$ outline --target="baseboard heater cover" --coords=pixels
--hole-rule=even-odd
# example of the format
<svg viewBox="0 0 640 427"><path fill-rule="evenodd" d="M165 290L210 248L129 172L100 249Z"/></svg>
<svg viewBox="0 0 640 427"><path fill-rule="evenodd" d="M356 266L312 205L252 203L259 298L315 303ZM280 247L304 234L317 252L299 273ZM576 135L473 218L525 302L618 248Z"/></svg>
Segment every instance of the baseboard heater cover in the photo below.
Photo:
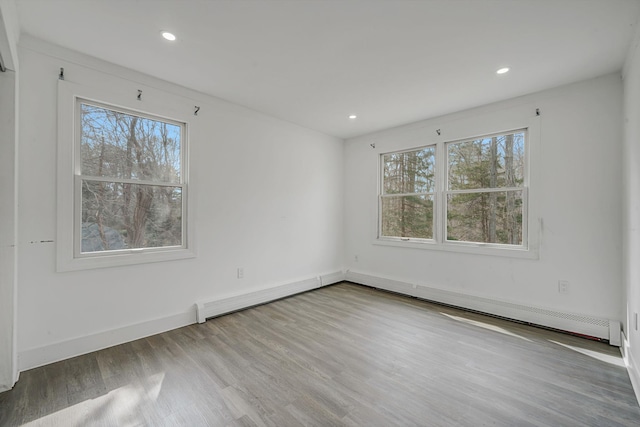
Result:
<svg viewBox="0 0 640 427"><path fill-rule="evenodd" d="M612 345L620 346L620 322L581 314L567 313L545 308L491 299L428 287L411 283L347 270L345 280L355 283L403 294L438 303L445 304L533 324L606 340Z"/></svg>
<svg viewBox="0 0 640 427"><path fill-rule="evenodd" d="M337 283L344 280L344 273L340 271L319 275L318 276L258 291L217 300L196 303L197 319L198 323L203 323L208 319L273 301L300 293Z"/></svg>

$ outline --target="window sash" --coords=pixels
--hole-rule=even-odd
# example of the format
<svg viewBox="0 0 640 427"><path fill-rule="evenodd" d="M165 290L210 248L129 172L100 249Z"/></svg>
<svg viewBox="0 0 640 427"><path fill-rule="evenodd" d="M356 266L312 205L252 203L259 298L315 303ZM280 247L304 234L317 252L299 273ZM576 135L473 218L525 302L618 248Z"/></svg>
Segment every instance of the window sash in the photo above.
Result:
<svg viewBox="0 0 640 427"><path fill-rule="evenodd" d="M527 199L527 192L525 188L517 188L501 189L484 189L481 191L455 191L445 192L444 197L443 229L444 243L449 244L458 244L487 245L514 248L520 248L527 247L527 210L528 206ZM519 243L486 242L478 240L450 239L450 222L450 196L464 195L501 194L507 195L509 193L515 194L519 196L514 199L514 202L519 201L519 205L514 206L516 215L520 214L520 219L519 224L520 232L518 236ZM504 233L505 229L496 229L496 234ZM499 218L495 217L495 224L497 227ZM500 207L497 204L496 209Z"/></svg>
<svg viewBox="0 0 640 427"><path fill-rule="evenodd" d="M74 207L73 248L74 258L89 258L130 253L153 252L163 252L178 249L187 249L188 245L187 238L187 192L186 177L187 173L186 162L187 133L185 123L157 115L128 109L101 102L90 100L80 97L75 97L74 108L75 125L74 130ZM88 252L82 252L82 181L93 181L98 182L180 188L181 196L181 245L153 246L137 248L111 249ZM83 132L82 127L82 108L83 104L127 115L169 124L180 127L179 179L175 181L165 180L155 180L86 175L82 174L82 152L81 148Z"/></svg>
<svg viewBox="0 0 640 427"><path fill-rule="evenodd" d="M134 180L142 182L153 182L159 185L166 183L172 185L185 183L186 173L186 156L187 138L186 123L182 122L158 115L128 109L109 104L86 99L81 97L76 97L74 107L75 126L74 127L74 175L79 176L91 176L86 174L82 174L82 152L81 148L82 140L82 113L81 105L83 104L112 111L123 114L136 117L165 123L180 127L180 170L178 181ZM97 178L106 178L113 181L124 178L110 177L94 177Z"/></svg>
<svg viewBox="0 0 640 427"><path fill-rule="evenodd" d="M438 207L436 196L437 192L423 192L419 193L387 194L383 194L379 196L378 205L378 211L381 213L378 215L379 221L378 228L379 238L391 240L410 241L410 240L421 241L434 241L435 239L437 222L436 222ZM384 235L383 230L383 199L389 199L401 197L413 197L425 197L426 199L431 201L432 207L431 211L432 219L431 224L425 226L430 227L432 236L431 238L421 237L412 237L400 236Z"/></svg>

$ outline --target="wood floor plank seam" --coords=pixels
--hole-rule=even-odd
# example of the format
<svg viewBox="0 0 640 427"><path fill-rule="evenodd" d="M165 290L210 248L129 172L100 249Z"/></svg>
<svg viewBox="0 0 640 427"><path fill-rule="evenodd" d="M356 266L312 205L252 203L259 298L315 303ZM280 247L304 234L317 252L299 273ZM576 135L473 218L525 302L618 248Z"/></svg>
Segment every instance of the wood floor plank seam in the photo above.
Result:
<svg viewBox="0 0 640 427"><path fill-rule="evenodd" d="M606 344L349 283L343 282L218 317L210 320L23 372L14 389L0 394L0 426L279 426L510 426L640 426L640 411L626 370L616 349Z"/></svg>

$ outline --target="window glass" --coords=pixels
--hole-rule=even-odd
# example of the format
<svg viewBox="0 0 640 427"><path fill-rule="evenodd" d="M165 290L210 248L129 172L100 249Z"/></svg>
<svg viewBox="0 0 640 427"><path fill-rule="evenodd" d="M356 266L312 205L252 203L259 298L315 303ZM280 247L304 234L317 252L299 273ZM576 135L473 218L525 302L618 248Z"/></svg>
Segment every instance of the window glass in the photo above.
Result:
<svg viewBox="0 0 640 427"><path fill-rule="evenodd" d="M184 125L163 120L121 111L104 106L79 101L80 117L80 173L77 177L80 181L80 208L81 220L75 225L80 232L80 252L85 253L128 249L174 247L183 245L183 228L182 135Z"/></svg>
<svg viewBox="0 0 640 427"><path fill-rule="evenodd" d="M427 147L420 150L387 154L383 156L384 172L384 194L392 194L425 193L434 192L435 184L435 147Z"/></svg>
<svg viewBox="0 0 640 427"><path fill-rule="evenodd" d="M447 144L448 166L447 189L454 190L512 187L522 186L524 180L524 132L497 135Z"/></svg>
<svg viewBox="0 0 640 427"><path fill-rule="evenodd" d="M449 194L447 199L447 240L458 241L522 245L522 222L523 214L522 191L494 192Z"/></svg>
<svg viewBox="0 0 640 427"><path fill-rule="evenodd" d="M84 103L81 103L81 174L87 176L96 176L123 179L131 179L177 183L180 182L181 166L181 138L182 126L153 119L142 117Z"/></svg>
<svg viewBox="0 0 640 427"><path fill-rule="evenodd" d="M433 196L429 195L413 195L409 196L394 196L382 198L382 228L381 232L383 236L429 239L433 239L433 217L434 211Z"/></svg>
<svg viewBox="0 0 640 427"><path fill-rule="evenodd" d="M434 145L416 150L382 155L383 169L381 205L381 235L391 237L425 239L433 239L434 202L433 193L435 189L435 161L436 149Z"/></svg>
<svg viewBox="0 0 640 427"><path fill-rule="evenodd" d="M437 245L457 245L461 243L525 246L526 200L526 129L450 142L442 142L422 148L382 154L380 158L381 164L381 192L379 196L379 238L401 240L429 240ZM443 153L441 159L443 164L437 164L437 153Z"/></svg>
<svg viewBox="0 0 640 427"><path fill-rule="evenodd" d="M447 144L447 190L446 207L447 213L446 240L451 241L459 241L516 245L523 245L523 192L517 189L523 188L525 155L524 156L525 135L524 131L500 134Z"/></svg>

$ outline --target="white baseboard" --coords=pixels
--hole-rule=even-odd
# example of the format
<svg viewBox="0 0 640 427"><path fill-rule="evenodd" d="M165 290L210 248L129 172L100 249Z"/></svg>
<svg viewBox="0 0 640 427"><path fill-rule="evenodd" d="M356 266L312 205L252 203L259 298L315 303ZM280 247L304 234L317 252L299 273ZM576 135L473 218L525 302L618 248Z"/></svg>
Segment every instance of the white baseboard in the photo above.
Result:
<svg viewBox="0 0 640 427"><path fill-rule="evenodd" d="M268 302L332 284L344 280L344 273L340 271L319 275L315 277L301 280L263 290L222 299L196 303L198 323L202 323L208 318L214 317Z"/></svg>
<svg viewBox="0 0 640 427"><path fill-rule="evenodd" d="M624 333L622 335L622 342L621 351L631 382L637 400L640 405L640 365L638 365L636 360L634 360L632 354L629 350L629 343Z"/></svg>
<svg viewBox="0 0 640 427"><path fill-rule="evenodd" d="M345 275L345 280L364 285L382 289L441 303L543 326L572 332L604 339L610 339L611 334L615 334L615 327L610 329L610 325L619 325L619 322L609 322L611 320L580 314L560 312L555 310L513 302L497 300L439 289L383 277L348 270Z"/></svg>
<svg viewBox="0 0 640 427"><path fill-rule="evenodd" d="M18 355L18 363L20 371L23 371L95 351L167 331L195 323L195 310L189 311L124 327L76 338L22 351Z"/></svg>
<svg viewBox="0 0 640 427"><path fill-rule="evenodd" d="M196 309L201 307L207 311L192 310L115 329L22 351L18 355L18 363L19 371L23 371L77 356L185 326L196 323L199 314L204 314L208 318L264 303L342 281L345 275L341 270L326 274L322 274L312 278L297 281L263 290L205 303L197 304Z"/></svg>

